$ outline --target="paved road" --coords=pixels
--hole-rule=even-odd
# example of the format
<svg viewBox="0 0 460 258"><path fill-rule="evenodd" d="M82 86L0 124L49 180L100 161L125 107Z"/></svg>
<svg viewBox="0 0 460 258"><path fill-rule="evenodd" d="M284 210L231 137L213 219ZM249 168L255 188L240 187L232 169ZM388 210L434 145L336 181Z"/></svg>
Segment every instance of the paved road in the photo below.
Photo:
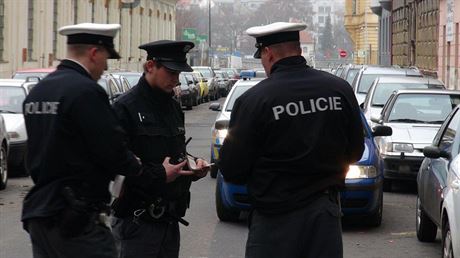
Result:
<svg viewBox="0 0 460 258"><path fill-rule="evenodd" d="M438 237L435 243L421 243L417 241L415 234L415 205L416 193L414 184L402 184L397 186L396 192L384 194L384 216L382 225L378 228L368 228L348 224L344 225L344 251L345 257L393 257L441 257L440 237ZM218 220L215 212L214 197L215 179L208 177L192 184L192 202L185 219L189 221L191 225L187 227L181 226L182 236L181 258L196 258L200 257L219 258L244 257L244 248L247 235L247 229L244 220L238 223L223 223ZM27 178L14 178L9 181L7 189L0 192L0 258L24 258L31 257L31 250L27 233L22 230L19 220L22 199L31 186L31 181ZM186 111L186 119L187 135L194 138L189 144L189 152L209 159L210 128L216 116L214 112L207 109L208 104L203 104L190 111Z"/></svg>

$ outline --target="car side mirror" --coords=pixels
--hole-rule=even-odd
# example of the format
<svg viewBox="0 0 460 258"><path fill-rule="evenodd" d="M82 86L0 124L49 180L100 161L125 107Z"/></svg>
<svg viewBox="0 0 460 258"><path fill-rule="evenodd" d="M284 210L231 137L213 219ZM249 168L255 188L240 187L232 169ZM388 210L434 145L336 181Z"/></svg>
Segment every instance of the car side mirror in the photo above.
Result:
<svg viewBox="0 0 460 258"><path fill-rule="evenodd" d="M214 126L216 130L228 129L229 124L229 120L219 120L217 121L216 121Z"/></svg>
<svg viewBox="0 0 460 258"><path fill-rule="evenodd" d="M391 136L392 134L392 128L388 126L379 125L374 127L373 127L372 131L373 131L372 135L375 137L378 136Z"/></svg>
<svg viewBox="0 0 460 258"><path fill-rule="evenodd" d="M193 81L191 80L187 80L187 84L193 84Z"/></svg>
<svg viewBox="0 0 460 258"><path fill-rule="evenodd" d="M371 121L378 124L382 124L383 122L382 117L381 119L381 115L371 115Z"/></svg>
<svg viewBox="0 0 460 258"><path fill-rule="evenodd" d="M208 79L204 78L203 79L202 81L204 82L208 82Z"/></svg>
<svg viewBox="0 0 460 258"><path fill-rule="evenodd" d="M221 110L221 106L220 103L211 103L209 107L209 109L215 111L219 111Z"/></svg>
<svg viewBox="0 0 460 258"><path fill-rule="evenodd" d="M435 159L443 157L442 158L450 159L450 153L447 152L439 149L438 147L434 146L427 146L423 148L423 153L425 157Z"/></svg>

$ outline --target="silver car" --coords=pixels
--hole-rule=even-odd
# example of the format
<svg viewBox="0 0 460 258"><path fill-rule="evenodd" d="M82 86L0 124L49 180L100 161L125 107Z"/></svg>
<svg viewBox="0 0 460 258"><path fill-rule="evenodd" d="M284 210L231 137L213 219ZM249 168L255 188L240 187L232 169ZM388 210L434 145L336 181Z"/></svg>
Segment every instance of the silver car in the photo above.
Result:
<svg viewBox="0 0 460 258"><path fill-rule="evenodd" d="M405 68L385 67L365 66L359 71L354 80L351 86L353 87L355 94L359 104L363 103L369 89L376 78L389 76L396 77L394 76L401 77L411 76L414 77L423 77L421 73L418 69L414 68Z"/></svg>
<svg viewBox="0 0 460 258"><path fill-rule="evenodd" d="M371 118L372 122L382 125L390 126L393 132L392 136L384 137L379 137L377 141L380 150L380 154L384 162L384 190L391 190L392 180L415 180L421 164L424 158L423 153L423 148L430 145L441 125L449 114L460 102L460 91L417 89L400 90L392 94L385 105L379 117L373 116Z"/></svg>
<svg viewBox="0 0 460 258"><path fill-rule="evenodd" d="M378 116L381 112L384 105L393 92L403 89L445 89L444 84L440 81L436 79L425 77L379 77L375 79L367 94L363 104L362 105L363 112L370 126L372 127L376 124L371 123L371 116Z"/></svg>

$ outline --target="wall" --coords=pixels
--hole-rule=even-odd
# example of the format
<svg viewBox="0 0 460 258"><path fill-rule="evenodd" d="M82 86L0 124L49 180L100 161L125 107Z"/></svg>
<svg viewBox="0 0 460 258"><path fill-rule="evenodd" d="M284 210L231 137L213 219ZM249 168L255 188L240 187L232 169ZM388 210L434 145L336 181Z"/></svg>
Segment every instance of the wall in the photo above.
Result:
<svg viewBox="0 0 460 258"><path fill-rule="evenodd" d="M438 51L437 51L439 56L438 63L438 75L441 80L445 83L448 88L453 89L460 89L459 72L460 67L459 62L459 34L460 12L460 3L454 1L453 15L453 31L454 33L452 41L447 41L447 30L446 26L447 20L447 0L441 0L440 3L439 37L438 39L439 44Z"/></svg>

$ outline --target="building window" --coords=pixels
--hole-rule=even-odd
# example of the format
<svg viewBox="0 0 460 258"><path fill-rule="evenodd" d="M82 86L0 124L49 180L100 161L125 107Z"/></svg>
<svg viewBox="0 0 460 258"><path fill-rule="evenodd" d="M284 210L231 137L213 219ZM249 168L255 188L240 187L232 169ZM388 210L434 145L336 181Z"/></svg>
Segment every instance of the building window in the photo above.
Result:
<svg viewBox="0 0 460 258"><path fill-rule="evenodd" d="M352 0L352 15L356 15L356 1L358 0Z"/></svg>
<svg viewBox="0 0 460 258"><path fill-rule="evenodd" d="M58 0L54 0L53 3L53 46L53 55L55 59L57 52L57 32L58 14Z"/></svg>
<svg viewBox="0 0 460 258"><path fill-rule="evenodd" d="M325 9L325 13L328 14L332 13L331 12L331 7L326 7Z"/></svg>
<svg viewBox="0 0 460 258"><path fill-rule="evenodd" d="M319 7L318 10L319 14L323 14L324 12L324 7Z"/></svg>
<svg viewBox="0 0 460 258"><path fill-rule="evenodd" d="M94 23L95 19L95 4L93 0L91 3L91 22Z"/></svg>
<svg viewBox="0 0 460 258"><path fill-rule="evenodd" d="M319 15L318 20L320 24L324 24L325 21L324 16L320 16Z"/></svg>
<svg viewBox="0 0 460 258"><path fill-rule="evenodd" d="M3 61L4 41L4 4L4 0L0 0L0 61Z"/></svg>
<svg viewBox="0 0 460 258"><path fill-rule="evenodd" d="M34 59L32 57L33 53L33 36L34 32L33 28L34 22L34 11L33 0L28 0L28 34L27 53L27 60L30 61Z"/></svg>

